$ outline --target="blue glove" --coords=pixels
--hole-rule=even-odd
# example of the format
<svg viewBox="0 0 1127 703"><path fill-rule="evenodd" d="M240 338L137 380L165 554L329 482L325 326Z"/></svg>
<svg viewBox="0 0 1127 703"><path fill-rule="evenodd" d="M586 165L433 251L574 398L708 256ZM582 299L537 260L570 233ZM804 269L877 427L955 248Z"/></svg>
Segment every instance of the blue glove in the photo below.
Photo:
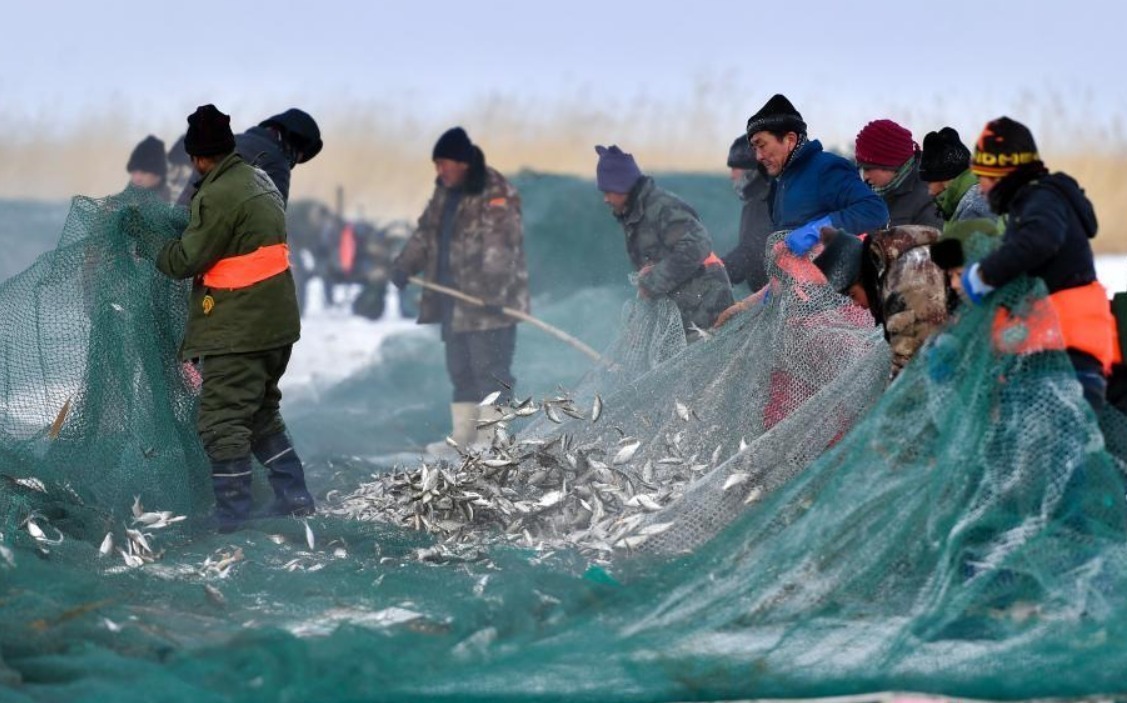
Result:
<svg viewBox="0 0 1127 703"><path fill-rule="evenodd" d="M986 296L995 289L984 281L981 276L978 263L975 263L965 269L961 278L961 282L964 293L971 303L978 305L982 304Z"/></svg>
<svg viewBox="0 0 1127 703"><path fill-rule="evenodd" d="M787 236L785 240L786 245L791 252L798 256L804 255L820 241L820 231L822 227L832 227L831 218L827 216L809 222L791 231Z"/></svg>

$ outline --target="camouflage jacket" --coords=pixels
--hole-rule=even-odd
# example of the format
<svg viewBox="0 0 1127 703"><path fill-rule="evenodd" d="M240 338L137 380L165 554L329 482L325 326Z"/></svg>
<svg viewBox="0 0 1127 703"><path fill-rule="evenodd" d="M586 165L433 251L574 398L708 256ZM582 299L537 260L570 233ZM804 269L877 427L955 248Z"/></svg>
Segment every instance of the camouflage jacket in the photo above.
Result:
<svg viewBox="0 0 1127 703"><path fill-rule="evenodd" d="M215 289L204 285L202 278L220 259L252 253L261 247L286 243L285 215L281 195L265 173L248 165L237 153L231 153L207 174L191 201L189 225L181 237L164 245L155 257L157 269L175 279L194 278L190 300L187 330L180 351L183 360L212 355L263 351L294 343L299 338L300 326L295 286L291 271L287 270L248 286L234 289Z"/></svg>
<svg viewBox="0 0 1127 703"><path fill-rule="evenodd" d="M706 330L721 312L733 303L731 287L725 268L718 260L706 266L704 261L712 255L712 239L693 208L674 195L656 186L651 177L642 177L634 187L627 202L625 212L618 218L624 229L627 252L635 271L650 267L639 277L638 284L649 296L669 296L678 306L687 337L692 324Z"/></svg>
<svg viewBox="0 0 1127 703"><path fill-rule="evenodd" d="M530 309L527 265L524 252L520 197L515 188L498 172L482 163L477 177L471 172L463 195L454 215L454 234L449 246L449 259L452 287L487 302L527 313ZM413 233L396 259L393 266L411 275L424 271L426 280L436 281L438 269L438 241L448 189L438 184ZM450 323L454 332L481 331L515 325L515 320L503 314L493 314L480 307L455 300ZM424 289L420 303L419 324L443 322L442 294Z"/></svg>
<svg viewBox="0 0 1127 703"><path fill-rule="evenodd" d="M871 311L878 322L882 323L893 354L893 375L897 374L911 359L930 335L947 322L948 298L946 279L942 270L931 261L929 245L939 240L939 231L933 227L906 225L873 232L866 243L865 282L871 302Z"/></svg>

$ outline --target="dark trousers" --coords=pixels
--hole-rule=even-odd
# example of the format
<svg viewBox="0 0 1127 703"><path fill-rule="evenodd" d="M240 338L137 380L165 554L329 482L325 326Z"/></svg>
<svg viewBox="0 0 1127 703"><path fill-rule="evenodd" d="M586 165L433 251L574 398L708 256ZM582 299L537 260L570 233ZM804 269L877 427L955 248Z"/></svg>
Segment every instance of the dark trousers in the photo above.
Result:
<svg viewBox="0 0 1127 703"><path fill-rule="evenodd" d="M445 336L447 370L454 387L453 402L479 402L486 396L495 391L502 392L498 402L505 402L512 396L510 391L516 383L510 370L515 350L516 326L509 326L501 328L471 332L448 332Z"/></svg>
<svg viewBox="0 0 1127 703"><path fill-rule="evenodd" d="M291 354L292 344L286 346L260 352L208 356L201 360L202 385L197 426L206 453L212 461L225 461L251 456L251 442L286 430L280 411L281 393L277 385L285 371Z"/></svg>

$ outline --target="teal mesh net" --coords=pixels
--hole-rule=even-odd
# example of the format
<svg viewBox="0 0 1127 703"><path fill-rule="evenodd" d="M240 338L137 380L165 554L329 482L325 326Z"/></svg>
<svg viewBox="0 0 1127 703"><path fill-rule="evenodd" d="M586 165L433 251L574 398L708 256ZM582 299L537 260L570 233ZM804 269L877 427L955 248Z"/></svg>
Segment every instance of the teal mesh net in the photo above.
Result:
<svg viewBox="0 0 1127 703"><path fill-rule="evenodd" d="M310 466L309 478L323 509L312 518L259 520L231 536L212 533L207 468L194 432L194 376L176 361L185 289L157 274L144 254L182 227L173 210L129 192L103 200L75 199L58 247L0 286L0 380L0 698L19 701L538 700L693 700L840 695L904 689L985 699L1127 693L1127 521L1122 466L1124 417L1110 409L1097 421L1061 352L1022 354L1000 350L989 332L998 306L1020 311L1045 293L1040 285L1021 280L996 293L987 306L964 310L889 384L889 351L870 318L819 282L801 262L774 257L774 295L709 338L685 347L670 306L641 300L628 303L606 365L566 387L503 407L492 445L446 462L397 462L342 456Z"/></svg>

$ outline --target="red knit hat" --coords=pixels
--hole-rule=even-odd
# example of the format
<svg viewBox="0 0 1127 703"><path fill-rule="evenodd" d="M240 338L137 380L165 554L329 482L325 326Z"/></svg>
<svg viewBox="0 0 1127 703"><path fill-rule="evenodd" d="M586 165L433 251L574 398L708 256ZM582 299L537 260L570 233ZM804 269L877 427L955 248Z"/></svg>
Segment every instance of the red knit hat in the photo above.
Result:
<svg viewBox="0 0 1127 703"><path fill-rule="evenodd" d="M909 130L888 119L871 121L857 134L855 148L855 160L859 165L881 167L895 170L904 165L916 152L918 148Z"/></svg>

